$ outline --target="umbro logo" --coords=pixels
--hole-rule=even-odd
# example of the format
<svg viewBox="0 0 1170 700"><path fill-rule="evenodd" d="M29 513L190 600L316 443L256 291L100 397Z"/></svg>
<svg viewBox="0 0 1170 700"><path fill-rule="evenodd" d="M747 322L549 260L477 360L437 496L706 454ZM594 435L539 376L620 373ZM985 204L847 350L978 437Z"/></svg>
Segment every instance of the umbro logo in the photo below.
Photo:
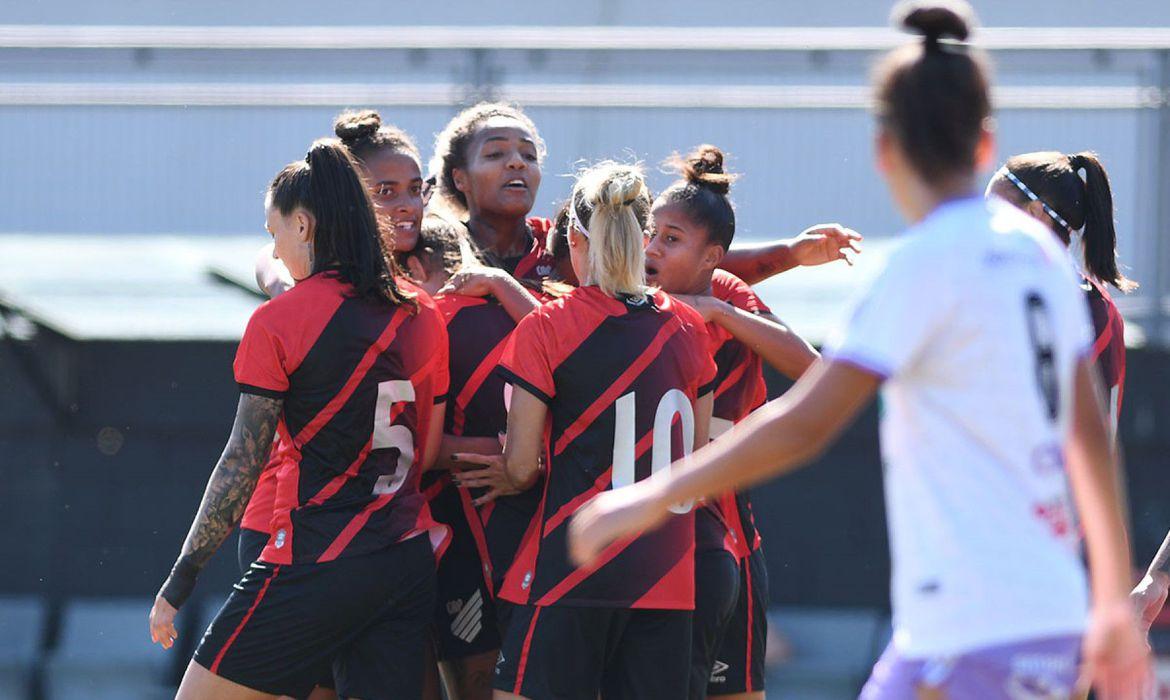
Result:
<svg viewBox="0 0 1170 700"><path fill-rule="evenodd" d="M727 663L716 660L713 667L709 680L710 683L726 683L726 672L730 667Z"/></svg>
<svg viewBox="0 0 1170 700"><path fill-rule="evenodd" d="M483 629L483 600L481 591L476 591L461 608L451 624L451 631L454 636L467 643L471 643Z"/></svg>

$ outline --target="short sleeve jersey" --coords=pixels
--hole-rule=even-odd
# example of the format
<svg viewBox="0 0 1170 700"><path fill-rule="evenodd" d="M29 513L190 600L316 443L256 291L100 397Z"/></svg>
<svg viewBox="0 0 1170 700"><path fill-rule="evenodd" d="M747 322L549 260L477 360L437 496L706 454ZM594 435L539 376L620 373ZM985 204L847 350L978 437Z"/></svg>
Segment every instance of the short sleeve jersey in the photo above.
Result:
<svg viewBox="0 0 1170 700"><path fill-rule="evenodd" d="M415 296L418 309L357 297L350 286L330 272L316 274L258 308L250 320L235 359L235 375L242 392L283 399L283 408L277 429L282 457L273 474L276 482L269 541L260 559L279 564L322 562L376 551L425 531L439 537L419 489L419 472L433 404L445 401L448 386L447 339L441 315L427 295L406 281L399 281L400 289Z"/></svg>
<svg viewBox="0 0 1170 700"><path fill-rule="evenodd" d="M623 608L694 609L694 511L680 506L661 528L619 541L605 550L596 564L577 569L567 558L566 537L570 517L596 493L644 479L684 455L684 442L693 439L693 400L709 391L716 372L702 318L696 312L659 291L638 302L611 298L593 286L579 288L529 314L519 324L504 353L501 370L507 379L549 406L545 451L549 459L541 503L504 581L501 597L512 602L542 606L555 604Z"/></svg>
<svg viewBox="0 0 1170 700"><path fill-rule="evenodd" d="M827 344L827 356L886 378L882 388L881 443L893 567L894 646L908 657L958 654L1014 641L1079 633L1085 622L1087 594L1063 460L1063 446L1070 427L1075 366L1092 349L1086 304L1065 249L1042 225L1003 201L972 198L945 203L912 228L853 311L843 331Z"/></svg>
<svg viewBox="0 0 1170 700"><path fill-rule="evenodd" d="M763 375L761 357L716 323L707 323L707 329L712 341L714 359L718 369L715 384L711 435L714 440L767 401L767 389ZM743 492L726 494L708 502L707 507L697 515L698 525L696 532L698 550L723 549L741 558L760 548L761 539L755 525L749 494ZM752 314L767 314L771 311L747 283L729 272L717 269L712 276L712 296ZM706 520L712 517L718 522L712 523Z"/></svg>
<svg viewBox="0 0 1170 700"><path fill-rule="evenodd" d="M1108 394L1110 418L1115 434L1119 419L1123 396L1126 367L1126 349L1124 339L1124 320L1104 284L1086 277L1081 285L1086 295L1095 338L1091 356L1097 367L1102 383Z"/></svg>

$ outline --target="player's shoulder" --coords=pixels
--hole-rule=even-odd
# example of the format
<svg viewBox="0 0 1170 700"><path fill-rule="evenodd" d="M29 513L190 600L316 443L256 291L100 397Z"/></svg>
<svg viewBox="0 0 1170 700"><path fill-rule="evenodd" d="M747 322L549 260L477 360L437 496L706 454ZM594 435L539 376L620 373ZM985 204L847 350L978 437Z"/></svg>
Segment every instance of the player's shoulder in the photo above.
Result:
<svg viewBox="0 0 1170 700"><path fill-rule="evenodd" d="M276 329L288 325L300 325L317 315L331 313L344 299L344 282L324 273L319 273L297 283L282 294L266 301L255 310L251 321L271 329Z"/></svg>
<svg viewBox="0 0 1170 700"><path fill-rule="evenodd" d="M712 289L715 296L722 298L722 295L728 295L735 292L751 291L751 287L743 280L731 272L718 268L712 272Z"/></svg>
<svg viewBox="0 0 1170 700"><path fill-rule="evenodd" d="M660 312L675 315L685 328L706 335L706 323L699 312L689 305L673 297L660 289L652 289L649 294L649 300Z"/></svg>
<svg viewBox="0 0 1170 700"><path fill-rule="evenodd" d="M716 269L712 274L712 296L736 307L756 314L769 313L770 309L748 283L732 273L721 269Z"/></svg>

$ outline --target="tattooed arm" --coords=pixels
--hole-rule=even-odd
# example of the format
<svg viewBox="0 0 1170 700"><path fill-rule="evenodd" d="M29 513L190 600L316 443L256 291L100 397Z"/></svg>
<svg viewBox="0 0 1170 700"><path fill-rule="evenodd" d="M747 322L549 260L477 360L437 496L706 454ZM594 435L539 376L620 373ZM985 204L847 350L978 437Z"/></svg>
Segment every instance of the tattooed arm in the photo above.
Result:
<svg viewBox="0 0 1170 700"><path fill-rule="evenodd" d="M173 622L177 609L186 601L194 587L197 576L240 520L268 457L283 403L281 399L275 399L249 394L241 394L232 431L224 451L211 475L196 515L173 569L157 595L150 619L152 640L169 649L176 635Z"/></svg>

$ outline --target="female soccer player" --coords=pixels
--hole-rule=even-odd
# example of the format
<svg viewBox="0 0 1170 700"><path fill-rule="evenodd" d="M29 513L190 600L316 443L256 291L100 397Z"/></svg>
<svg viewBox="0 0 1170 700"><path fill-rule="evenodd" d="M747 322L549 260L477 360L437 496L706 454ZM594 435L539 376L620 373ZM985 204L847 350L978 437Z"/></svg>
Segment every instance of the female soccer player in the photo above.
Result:
<svg viewBox="0 0 1170 700"><path fill-rule="evenodd" d="M876 76L877 160L897 206L913 227L826 354L783 398L764 407L665 477L602 495L580 511L572 526L573 560L587 566L614 540L662 521L670 503L717 493L791 470L822 451L884 384L882 435L894 576L894 638L863 692L864 698L909 698L926 693L954 700L1020 697L1021 692L1067 698L1073 691L1083 639L1085 670L1104 698L1138 698L1149 671L1149 657L1127 598L1130 561L1113 476L1113 458L1092 364L1090 327L1069 259L1052 235L1012 206L978 197L975 174L993 160L990 93L984 56L966 44L971 8L953 0L945 4L906 3L895 11L903 26L925 37L886 56ZM1088 598L1065 479L1070 481L1086 534L1092 571L1093 614L1086 620Z"/></svg>
<svg viewBox="0 0 1170 700"><path fill-rule="evenodd" d="M704 317L713 342L712 352L717 366L711 436L717 437L766 401L767 392L762 373L761 355L788 377L796 379L818 358L815 350L781 324L747 284L717 267L730 247L735 233L735 213L728 195L733 177L724 171L722 151L706 144L684 157L677 156L669 162L683 177L664 191L654 203L651 213L651 239L646 248L647 282L696 308ZM700 699L710 695L763 699L767 629L768 586L766 565L747 494L726 494L706 504L696 513L696 606L693 624L690 697Z"/></svg>
<svg viewBox="0 0 1170 700"><path fill-rule="evenodd" d="M459 700L489 699L492 693L492 680L500 642L494 583L497 566L500 580L518 545L519 536L510 547L498 531L518 511L521 520L503 531L524 531L540 497L534 490L500 499L477 511L471 493L454 485L459 470L478 465L458 459L461 452L492 454L501 450L500 437L506 428L504 379L494 371L505 343L517 320L536 307L536 301L510 276L501 270L477 271L485 296L440 293L450 276L465 267L462 227L435 215L426 216L415 248L405 259L413 280L433 297L445 320L449 340L451 409L446 413L443 441L434 469L423 475L422 488L436 520L452 529L452 541L439 559L434 627L437 654L450 695Z"/></svg>
<svg viewBox="0 0 1170 700"><path fill-rule="evenodd" d="M179 558L157 597L150 617L152 638L167 648L175 642L174 616L193 588L199 572L239 520L277 432L290 451L278 468L272 535L260 557L239 582L203 638L179 688L179 698L253 698L259 694L304 696L331 665L340 696L366 698L419 697L426 629L432 614L434 589L432 545L442 538L418 489L419 476L438 448L447 386L446 337L441 316L428 296L394 277L383 248L373 202L347 149L333 139L315 142L305 159L288 165L272 180L266 202L266 224L274 236L276 253L298 283L286 293L260 307L249 322L237 354L235 372L242 394L232 434L216 467Z"/></svg>
<svg viewBox="0 0 1170 700"><path fill-rule="evenodd" d="M381 231L386 240L386 248L402 260L402 254L414 248L431 189L421 176L421 156L411 137L395 125L383 123L377 110L344 111L334 120L334 132L361 167L361 172L369 188L381 222ZM293 283L286 269L273 256L269 244L261 250L257 258L256 275L259 287L272 297L288 289Z"/></svg>
<svg viewBox="0 0 1170 700"><path fill-rule="evenodd" d="M1109 284L1127 294L1138 286L1120 272L1117 260L1113 199L1107 172L1095 153L1086 152L1069 155L1056 152L1038 152L1013 156L991 179L987 191L1018 206L1052 230L1066 246L1070 245L1074 232L1079 232L1083 253L1084 284L1095 334L1092 356L1110 399L1110 417L1116 429L1124 388L1125 364L1124 321L1105 286Z"/></svg>
<svg viewBox="0 0 1170 700"><path fill-rule="evenodd" d="M456 115L437 136L429 171L435 174L441 206L465 223L487 264L505 270L519 279L537 283L553 274L557 265L546 244L552 221L530 216L541 180L545 145L533 121L517 106L499 103L480 103ZM792 239L744 247L727 253L722 265L752 283L800 265L813 265L848 257L845 251L855 249L861 237L834 224L814 226Z"/></svg>
<svg viewBox="0 0 1170 700"><path fill-rule="evenodd" d="M590 567L576 567L567 561L565 546L568 517L594 493L644 479L707 438L714 367L703 322L695 311L644 285L643 233L632 207L650 205L642 173L635 167L604 162L582 173L573 190L569 242L573 265L582 286L526 316L511 336L500 365L513 387L505 451L507 484L487 484L492 495L531 488L541 472L542 454L549 455L539 510L506 577L500 597L514 604L496 675L496 698L677 698L685 697L693 589L693 518L688 504L678 504L660 531L619 541Z"/></svg>
<svg viewBox="0 0 1170 700"><path fill-rule="evenodd" d="M995 173L987 187L987 194L998 196L1021 208L1053 231L1066 246L1070 245L1073 233L1079 232L1083 257L1082 275L1095 336L1092 357L1109 398L1109 416L1116 436L1124 389L1126 350L1124 340L1124 321L1105 285L1110 285L1127 294L1138 286L1120 272L1117 259L1113 198L1108 174L1096 154L1086 151L1070 155L1057 152L1037 152L1013 156ZM1147 630L1164 605L1170 579L1163 570L1170 562L1170 539L1168 535L1145 576L1133 593L1141 614L1143 627Z"/></svg>

